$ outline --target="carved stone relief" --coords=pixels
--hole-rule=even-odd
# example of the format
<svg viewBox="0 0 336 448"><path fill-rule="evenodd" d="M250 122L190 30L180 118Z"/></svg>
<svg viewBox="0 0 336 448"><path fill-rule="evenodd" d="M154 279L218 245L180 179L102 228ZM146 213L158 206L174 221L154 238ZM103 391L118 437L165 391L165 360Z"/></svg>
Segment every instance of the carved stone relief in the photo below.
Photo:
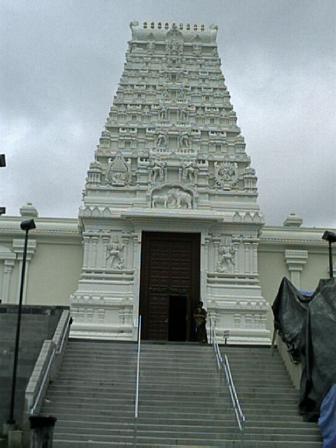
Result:
<svg viewBox="0 0 336 448"><path fill-rule="evenodd" d="M151 161L150 166L150 171L149 180L154 183L160 182L164 182L166 177L166 167L167 163L166 162L159 159L155 159Z"/></svg>
<svg viewBox="0 0 336 448"><path fill-rule="evenodd" d="M238 168L236 162L215 162L215 173L214 177L215 187L230 190L237 185L238 179Z"/></svg>
<svg viewBox="0 0 336 448"><path fill-rule="evenodd" d="M108 266L112 269L120 270L124 268L125 264L124 259L124 255L123 253L125 246L117 235L113 235L115 236L111 236L110 242L107 246L107 252L106 259Z"/></svg>
<svg viewBox="0 0 336 448"><path fill-rule="evenodd" d="M159 113L159 116L162 121L165 121L167 118L167 109L164 107L162 107ZM161 135L161 133L158 138L158 140Z"/></svg>
<svg viewBox="0 0 336 448"><path fill-rule="evenodd" d="M184 133L179 138L179 148L182 149L188 149L190 146L190 142L188 134Z"/></svg>
<svg viewBox="0 0 336 448"><path fill-rule="evenodd" d="M187 161L182 164L181 173L181 180L185 182L191 183L195 183L196 181L197 174L198 168L195 162L193 161Z"/></svg>
<svg viewBox="0 0 336 448"><path fill-rule="evenodd" d="M185 123L187 121L188 117L188 113L187 111L183 109L179 109L178 115L178 119L180 123Z"/></svg>
<svg viewBox="0 0 336 448"><path fill-rule="evenodd" d="M106 179L109 184L116 186L124 186L130 183L131 178L131 174L128 166L121 152L118 152L115 157L115 158L110 160L107 170L106 175Z"/></svg>
<svg viewBox="0 0 336 448"><path fill-rule="evenodd" d="M202 48L201 44L197 43L194 43L193 46L193 52L194 56L200 56L202 52Z"/></svg>
<svg viewBox="0 0 336 448"><path fill-rule="evenodd" d="M152 193L152 198L151 203L153 208L185 208L189 209L193 208L193 197L191 193L187 191L180 187L168 188L170 187L165 187Z"/></svg>
<svg viewBox="0 0 336 448"><path fill-rule="evenodd" d="M173 25L172 29L167 33L167 37L166 50L170 55L177 55L182 53L183 51L183 37L180 31L178 31L177 26Z"/></svg>
<svg viewBox="0 0 336 448"><path fill-rule="evenodd" d="M234 247L231 245L226 245L225 243L221 243L218 248L218 252L217 271L220 272L224 272L231 273L235 264L235 258L234 260L235 251Z"/></svg>

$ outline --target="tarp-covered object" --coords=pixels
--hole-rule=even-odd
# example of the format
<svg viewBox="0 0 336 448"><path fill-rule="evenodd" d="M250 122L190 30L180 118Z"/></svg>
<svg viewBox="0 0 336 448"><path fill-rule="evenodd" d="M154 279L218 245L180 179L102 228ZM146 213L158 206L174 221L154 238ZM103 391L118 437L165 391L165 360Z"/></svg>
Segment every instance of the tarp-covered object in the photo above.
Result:
<svg viewBox="0 0 336 448"><path fill-rule="evenodd" d="M321 280L311 299L306 300L288 279L283 279L279 291L272 308L274 313L275 327L279 332L280 336L287 345L295 360L300 360L303 366L303 372L301 380L299 405L301 413L309 420L317 420L320 412L320 406L323 399L328 392L332 385L336 383L336 279Z"/></svg>
<svg viewBox="0 0 336 448"><path fill-rule="evenodd" d="M334 384L329 391L323 400L321 405L321 409L319 421L320 430L323 437L323 448L336 448L336 384Z"/></svg>
<svg viewBox="0 0 336 448"><path fill-rule="evenodd" d="M287 345L290 354L295 362L300 362L302 357L302 351L305 341L305 334L306 316L308 305L308 301L294 285L285 277L284 277L280 285L278 293L272 306L274 317L274 326L282 339Z"/></svg>

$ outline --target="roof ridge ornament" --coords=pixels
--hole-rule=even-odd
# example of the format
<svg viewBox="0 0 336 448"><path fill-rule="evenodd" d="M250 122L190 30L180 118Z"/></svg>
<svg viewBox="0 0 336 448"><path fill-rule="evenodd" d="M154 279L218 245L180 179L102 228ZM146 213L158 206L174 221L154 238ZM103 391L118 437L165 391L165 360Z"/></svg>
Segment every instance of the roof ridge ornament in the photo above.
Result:
<svg viewBox="0 0 336 448"><path fill-rule="evenodd" d="M147 40L154 37L156 41L161 41L166 39L167 32L179 32L185 41L191 41L199 33L201 41L205 43L212 43L216 42L218 26L213 24L207 26L204 24L192 24L188 23L184 24L182 23L158 21L159 22L149 21L140 22L135 20L130 22L130 26L132 33L132 40Z"/></svg>

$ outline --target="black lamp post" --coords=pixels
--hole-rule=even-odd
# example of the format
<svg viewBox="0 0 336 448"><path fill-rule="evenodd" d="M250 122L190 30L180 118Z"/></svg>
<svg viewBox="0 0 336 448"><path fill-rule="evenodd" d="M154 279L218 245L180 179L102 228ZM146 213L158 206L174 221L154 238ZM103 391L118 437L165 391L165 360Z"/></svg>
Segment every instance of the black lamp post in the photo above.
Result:
<svg viewBox="0 0 336 448"><path fill-rule="evenodd" d="M20 226L23 231L25 231L24 249L23 252L22 267L20 289L19 301L17 317L16 335L15 344L14 356L13 369L12 381L11 396L9 416L7 423L10 425L15 425L14 413L16 384L17 368L20 337L21 317L22 313L22 304L24 287L25 271L27 251L28 239L28 234L29 230L36 228L34 219L22 221Z"/></svg>
<svg viewBox="0 0 336 448"><path fill-rule="evenodd" d="M0 167L5 167L6 165L6 161L5 154L0 154ZM6 208L4 207L0 207L0 215L5 214L6 212Z"/></svg>
<svg viewBox="0 0 336 448"><path fill-rule="evenodd" d="M322 239L328 241L329 255L329 270L330 278L333 278L333 268L332 249L332 243L336 242L336 233L329 231L325 231L322 236Z"/></svg>

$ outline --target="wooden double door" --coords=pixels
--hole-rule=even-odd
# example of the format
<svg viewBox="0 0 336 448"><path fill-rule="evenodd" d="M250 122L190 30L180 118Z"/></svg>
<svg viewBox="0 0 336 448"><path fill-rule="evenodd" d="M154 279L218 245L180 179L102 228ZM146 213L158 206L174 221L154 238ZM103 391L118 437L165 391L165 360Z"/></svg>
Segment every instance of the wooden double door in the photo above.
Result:
<svg viewBox="0 0 336 448"><path fill-rule="evenodd" d="M140 296L140 313L142 317L142 338L152 340L188 341L194 339L193 311L196 304L200 299L199 295L200 275L200 234L195 233L178 233L144 232L142 236Z"/></svg>

